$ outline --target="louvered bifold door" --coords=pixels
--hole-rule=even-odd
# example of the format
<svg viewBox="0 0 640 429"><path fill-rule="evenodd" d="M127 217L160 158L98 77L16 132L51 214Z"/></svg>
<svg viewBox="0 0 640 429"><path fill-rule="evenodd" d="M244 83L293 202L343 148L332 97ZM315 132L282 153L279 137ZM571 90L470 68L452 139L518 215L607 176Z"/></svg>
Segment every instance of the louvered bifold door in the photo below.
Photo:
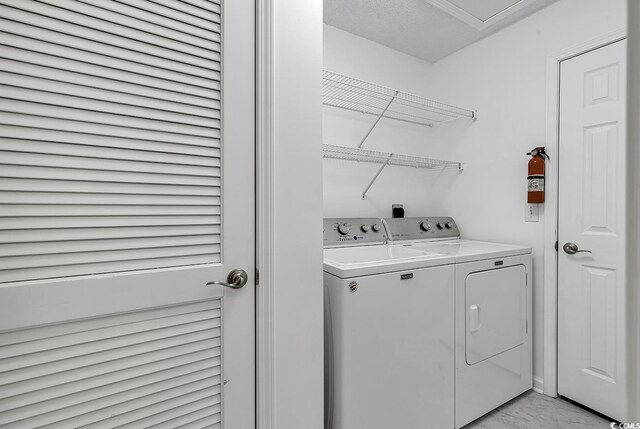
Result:
<svg viewBox="0 0 640 429"><path fill-rule="evenodd" d="M255 427L255 168L255 0L196 0L0 0L0 428L218 428L251 429ZM221 285L233 270L243 270L247 286L233 289Z"/></svg>
<svg viewBox="0 0 640 429"><path fill-rule="evenodd" d="M0 283L220 262L221 256L221 82L221 27L219 2L206 0L0 0Z"/></svg>
<svg viewBox="0 0 640 429"><path fill-rule="evenodd" d="M206 302L104 317L18 331L0 336L0 360L3 370L0 374L0 428L103 428L146 428L221 427L221 318L220 299Z"/></svg>

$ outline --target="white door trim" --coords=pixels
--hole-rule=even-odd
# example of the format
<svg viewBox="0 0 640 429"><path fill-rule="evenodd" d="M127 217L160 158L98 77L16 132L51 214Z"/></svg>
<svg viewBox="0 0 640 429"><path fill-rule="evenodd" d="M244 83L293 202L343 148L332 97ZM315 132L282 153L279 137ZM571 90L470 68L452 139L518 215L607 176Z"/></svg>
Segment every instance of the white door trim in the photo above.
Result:
<svg viewBox="0 0 640 429"><path fill-rule="evenodd" d="M545 203L544 250L543 254L544 274L543 284L544 324L543 355L544 359L543 368L543 393L549 396L556 397L558 393L557 382L558 372L558 352L557 348L558 332L557 313L558 309L557 296L558 287L557 282L557 253L554 247L557 239L558 211L558 149L559 127L558 115L559 111L559 94L560 62L598 48L617 42L626 38L626 29L620 29L587 41L583 43L569 47L549 56L547 60L547 90L546 151L549 155L551 168L547 169L545 180L547 184Z"/></svg>
<svg viewBox="0 0 640 429"><path fill-rule="evenodd" d="M627 216L627 261L628 265L627 278L628 289L627 314L627 321L629 328L627 340L631 346L629 359L630 401L630 408L637 410L629 418L633 421L640 421L640 317L637 310L640 306L640 295L638 285L640 281L640 269L636 263L640 254L640 227L639 223L640 207L640 200L636 191L640 182L640 175L636 167L640 158L640 124L636 121L627 121ZM629 40L627 45L628 53L628 96L627 100L628 118L637 118L640 113L640 79L636 78L640 71L640 29L638 25L640 21L640 2L628 0L628 16Z"/></svg>
<svg viewBox="0 0 640 429"><path fill-rule="evenodd" d="M256 146L256 264L259 274L256 292L256 429L273 429L273 265L273 218L273 136L272 123L273 99L272 94L273 80L272 57L272 0L256 1Z"/></svg>

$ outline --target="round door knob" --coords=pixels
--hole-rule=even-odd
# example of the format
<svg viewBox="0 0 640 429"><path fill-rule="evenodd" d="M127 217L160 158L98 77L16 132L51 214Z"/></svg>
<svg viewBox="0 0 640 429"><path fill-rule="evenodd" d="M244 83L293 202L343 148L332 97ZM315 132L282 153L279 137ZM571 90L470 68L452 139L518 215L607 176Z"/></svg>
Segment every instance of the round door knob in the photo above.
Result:
<svg viewBox="0 0 640 429"><path fill-rule="evenodd" d="M338 232L342 235L346 235L349 233L350 229L350 228L347 224L343 223L338 226Z"/></svg>
<svg viewBox="0 0 640 429"><path fill-rule="evenodd" d="M446 222L445 225L446 229L451 229L453 226L452 222Z"/></svg>
<svg viewBox="0 0 640 429"><path fill-rule="evenodd" d="M381 225L379 224L374 224L373 223L372 228L374 232L379 232L381 229Z"/></svg>
<svg viewBox="0 0 640 429"><path fill-rule="evenodd" d="M420 224L420 228L424 231L429 231L431 227L427 222L421 222Z"/></svg>
<svg viewBox="0 0 640 429"><path fill-rule="evenodd" d="M365 224L361 225L361 228L360 228L362 232L367 233L370 231L370 226Z"/></svg>

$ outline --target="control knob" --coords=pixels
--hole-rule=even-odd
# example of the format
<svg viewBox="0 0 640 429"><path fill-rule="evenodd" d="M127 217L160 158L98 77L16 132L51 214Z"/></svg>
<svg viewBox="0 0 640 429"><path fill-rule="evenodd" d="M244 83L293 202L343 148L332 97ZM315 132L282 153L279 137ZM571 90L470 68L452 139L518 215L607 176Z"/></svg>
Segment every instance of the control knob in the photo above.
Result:
<svg viewBox="0 0 640 429"><path fill-rule="evenodd" d="M420 223L420 228L424 231L429 231L431 227L427 222L424 221Z"/></svg>
<svg viewBox="0 0 640 429"><path fill-rule="evenodd" d="M445 226L447 229L451 229L453 226L452 222L447 222L446 221Z"/></svg>
<svg viewBox="0 0 640 429"><path fill-rule="evenodd" d="M381 225L376 223L372 225L372 228L374 232L379 232L381 229Z"/></svg>
<svg viewBox="0 0 640 429"><path fill-rule="evenodd" d="M436 225L439 230L442 230L444 228L444 224L440 222L438 222L437 225Z"/></svg>
<svg viewBox="0 0 640 429"><path fill-rule="evenodd" d="M350 229L350 227L345 223L341 223L343 224L339 224L338 228L338 232L342 235L346 235L349 233Z"/></svg>
<svg viewBox="0 0 640 429"><path fill-rule="evenodd" d="M368 233L370 230L370 226L365 224L361 225L361 231L365 233Z"/></svg>

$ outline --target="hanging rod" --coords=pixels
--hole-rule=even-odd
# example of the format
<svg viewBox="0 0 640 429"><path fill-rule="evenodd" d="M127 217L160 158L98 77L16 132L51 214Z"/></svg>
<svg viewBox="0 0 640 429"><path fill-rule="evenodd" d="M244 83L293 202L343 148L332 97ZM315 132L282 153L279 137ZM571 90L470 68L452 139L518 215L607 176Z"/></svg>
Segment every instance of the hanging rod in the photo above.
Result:
<svg viewBox="0 0 640 429"><path fill-rule="evenodd" d="M367 134L368 135L382 117L431 127L446 122L465 117L477 119L477 111L457 107L432 100L420 96L386 87L369 82L326 70L323 70L323 104L329 106L377 116L378 118ZM364 143L365 138L360 144Z"/></svg>
<svg viewBox="0 0 640 429"><path fill-rule="evenodd" d="M362 199L365 199L366 194L387 165L431 169L439 168L443 169L452 168L463 170L463 164L459 162L441 160L390 153L375 151L364 149L323 144L323 158L335 159L378 164L382 164L380 168L374 176L362 194Z"/></svg>

